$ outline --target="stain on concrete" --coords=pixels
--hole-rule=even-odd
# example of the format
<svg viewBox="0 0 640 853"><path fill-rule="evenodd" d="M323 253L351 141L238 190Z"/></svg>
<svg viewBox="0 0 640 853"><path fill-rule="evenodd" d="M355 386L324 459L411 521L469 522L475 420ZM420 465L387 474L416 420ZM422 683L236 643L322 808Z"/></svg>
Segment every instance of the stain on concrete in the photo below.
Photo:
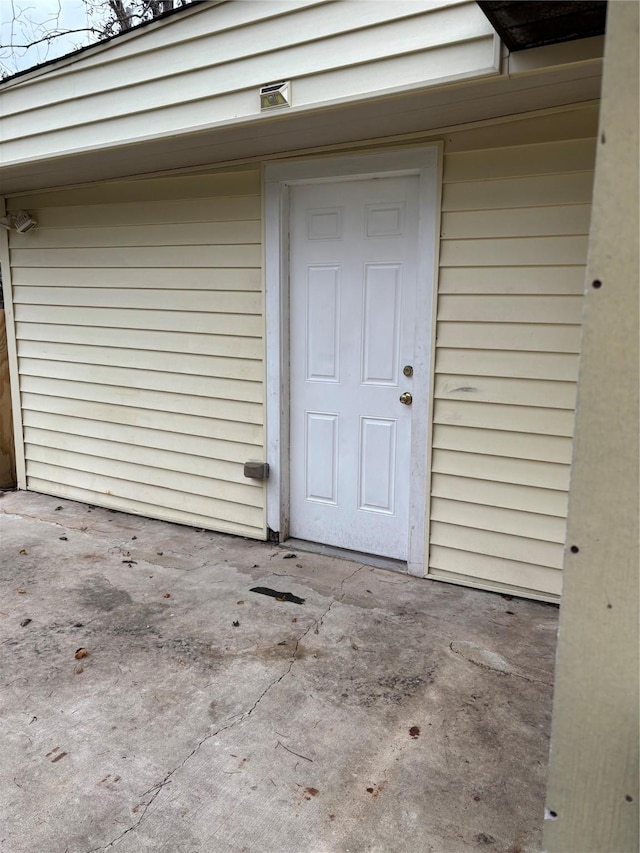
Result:
<svg viewBox="0 0 640 853"><path fill-rule="evenodd" d="M51 758L51 763L55 763L65 758L69 753L65 751L60 751L60 747L56 747L45 755L46 758Z"/></svg>
<svg viewBox="0 0 640 853"><path fill-rule="evenodd" d="M102 575L93 575L86 579L76 591L83 606L96 608L105 612L110 612L118 608L132 603L132 599L128 592L115 586Z"/></svg>
<svg viewBox="0 0 640 853"><path fill-rule="evenodd" d="M373 679L351 677L347 683L343 682L344 690L339 694L342 699L368 709L380 704L387 704L400 705L407 701L412 699L435 681L435 670L421 674L409 675L390 675Z"/></svg>
<svg viewBox="0 0 640 853"><path fill-rule="evenodd" d="M158 639L155 644L155 648L174 657L179 661L183 660L191 665L197 665L208 670L218 669L224 656L219 648L204 640L191 636L171 637Z"/></svg>

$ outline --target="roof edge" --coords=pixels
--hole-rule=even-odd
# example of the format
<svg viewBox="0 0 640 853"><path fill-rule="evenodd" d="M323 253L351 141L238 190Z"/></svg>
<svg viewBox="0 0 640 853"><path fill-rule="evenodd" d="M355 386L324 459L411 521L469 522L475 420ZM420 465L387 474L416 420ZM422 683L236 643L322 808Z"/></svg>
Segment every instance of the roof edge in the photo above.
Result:
<svg viewBox="0 0 640 853"><path fill-rule="evenodd" d="M104 51L112 46L114 42L120 43L143 34L141 31L163 26L171 19L177 15L187 15L202 10L204 6L219 5L227 0L192 0L189 5L176 8L168 11L148 21L143 22L125 31L84 46L63 55L30 67L0 80L0 90L7 88L16 83L20 83L47 73L55 68L61 68L73 63L86 55L91 55Z"/></svg>

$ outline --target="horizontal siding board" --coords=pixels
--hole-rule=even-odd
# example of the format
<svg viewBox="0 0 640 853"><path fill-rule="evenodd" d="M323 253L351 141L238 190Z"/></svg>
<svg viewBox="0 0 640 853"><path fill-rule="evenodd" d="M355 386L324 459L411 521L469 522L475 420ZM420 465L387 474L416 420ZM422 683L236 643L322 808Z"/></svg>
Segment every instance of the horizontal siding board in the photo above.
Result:
<svg viewBox="0 0 640 853"><path fill-rule="evenodd" d="M535 141L539 143L554 142L564 139L580 139L596 138L598 129L598 103L578 105L575 109L532 116L513 116L514 120L503 122L497 127L491 123L451 133L446 138L446 149L448 153L467 151L474 152L511 146L527 145Z"/></svg>
<svg viewBox="0 0 640 853"><path fill-rule="evenodd" d="M574 409L576 397L576 382L547 381L540 379L531 379L527 380L489 376L471 376L441 374L435 377L434 398L442 400L471 400L484 403L499 403L509 406L532 406L550 409Z"/></svg>
<svg viewBox="0 0 640 853"><path fill-rule="evenodd" d="M467 182L444 184L443 189L442 211L462 210L489 210L499 208L514 208L570 204L591 204L593 177L592 170L567 174L547 175L497 180L479 180Z"/></svg>
<svg viewBox="0 0 640 853"><path fill-rule="evenodd" d="M498 349L560 353L580 353L581 328L579 325L558 324L535 324L527 323L515 324L488 322L476 323L472 322L440 321L437 326L437 344L441 347L472 349L471 348L494 350Z"/></svg>
<svg viewBox="0 0 640 853"><path fill-rule="evenodd" d="M110 205L157 202L169 207L168 202L216 197L260 195L262 177L259 169L238 169L221 172L197 173L187 176L165 177L137 180L117 180L99 185L99 205ZM15 210L48 207L55 207L96 205L96 187L91 185L86 187L66 188L32 193L12 197L9 202L9 210Z"/></svg>
<svg viewBox="0 0 640 853"><path fill-rule="evenodd" d="M439 281L439 294L495 294L536 295L549 294L558 296L567 295L583 295L585 285L585 265L555 267L540 266L519 267L444 267L440 270Z"/></svg>
<svg viewBox="0 0 640 853"><path fill-rule="evenodd" d="M248 460L262 454L262 448L236 441L218 439L186 433L180 436L179 446L174 434L165 430L86 418L26 409L24 413L25 441L35 444L39 442L47 446L59 446L65 449L73 449L75 441L81 437L102 443L105 448L105 458L109 457L111 442L129 445L136 450L147 449L166 450L203 458L244 464Z"/></svg>
<svg viewBox="0 0 640 853"><path fill-rule="evenodd" d="M447 40L439 45L407 53L398 54L393 51L388 55L355 65L342 64L335 68L296 79L296 99L300 97L300 104L311 105L339 97L348 98L352 92L362 95L371 88L371 79L382 82L373 94L378 96L387 89L422 87L442 81L448 81L495 73L494 34L485 32L463 41ZM331 98L326 97L331 92Z"/></svg>
<svg viewBox="0 0 640 853"><path fill-rule="evenodd" d="M491 584L503 584L513 591L513 587L521 587L525 593L529 590L560 596L562 589L562 572L547 567L512 561L456 549L434 545L431 550L430 566L434 577L442 576L446 581L448 572L455 577L484 580Z"/></svg>
<svg viewBox="0 0 640 853"><path fill-rule="evenodd" d="M27 427L25 431L25 442L29 447L29 458L45 462L55 457L55 452L61 451L125 463L139 465L162 472L190 474L211 481L210 487L194 481L199 494L217 494L220 489L225 495L226 500L244 501L253 506L261 506L261 499L243 490L248 489L261 490L259 481L247 479L244 475L244 463L208 457L201 453L189 454L181 442L177 450L173 450L115 441L111 438L106 440L84 435L71 435L50 430ZM227 490L227 483L239 484L243 489ZM168 482L163 480L160 485L167 486ZM92 464L92 470L99 470Z"/></svg>
<svg viewBox="0 0 640 853"><path fill-rule="evenodd" d="M80 267L87 268L99 267L124 268L147 267L173 268L204 267L261 267L261 250L259 245L227 246L210 246L204 245L190 246L188 251L179 251L179 247L173 246L106 248L12 249L12 258L15 266L42 267Z"/></svg>
<svg viewBox="0 0 640 853"><path fill-rule="evenodd" d="M22 377L32 377L122 387L129 393L153 391L177 395L179 401L181 395L211 399L257 403L263 403L263 390L261 382L248 382L243 380L192 375L180 373L122 367L114 365L99 365L38 359L22 358L19 362L19 369Z"/></svg>
<svg viewBox="0 0 640 853"><path fill-rule="evenodd" d="M261 339L234 336L227 333L219 336L159 330L146 330L136 329L134 335L128 328L112 328L107 324L103 327L75 325L53 325L39 322L29 323L19 322L16 327L16 336L21 343L28 341L45 345L69 344L76 345L139 350L162 354L193 354L204 357L211 356L219 356L225 358L254 359L261 360L263 352L263 343ZM93 363L90 356L87 363Z"/></svg>
<svg viewBox="0 0 640 853"><path fill-rule="evenodd" d="M51 287L16 286L14 296L14 304L18 305L22 304L95 308L110 308L117 305L118 310L131 309L180 312L223 313L251 315L260 315L262 307L262 294L242 291L221 292L217 291L210 292L183 290L163 290L150 294L148 290L133 288L112 288L108 289Z"/></svg>
<svg viewBox="0 0 640 853"><path fill-rule="evenodd" d="M564 410L522 406L508 406L497 404L452 400L436 400L434 407L434 423L528 433L571 437L573 433L574 414L570 411Z"/></svg>
<svg viewBox="0 0 640 853"><path fill-rule="evenodd" d="M43 227L39 217L39 227L28 235L17 234L12 239L13 249L39 250L66 248L70 249L140 247L187 246L253 244L259 243L261 238L261 222L257 220L249 221L207 222L201 223L190 221L185 223L161 225L150 225L108 226L72 228L52 227Z"/></svg>
<svg viewBox="0 0 640 853"><path fill-rule="evenodd" d="M258 268L170 268L166 269L152 268L136 268L132 269L91 267L81 268L60 267L56 268L44 268L14 267L12 280L15 286L69 287L105 289L130 287L150 289L230 291L260 291L262 287L262 270Z"/></svg>
<svg viewBox="0 0 640 853"><path fill-rule="evenodd" d="M566 518L568 494L563 491L516 485L501 482L434 473L432 477L432 496L511 509Z"/></svg>
<svg viewBox="0 0 640 853"><path fill-rule="evenodd" d="M529 433L522 433L435 424L433 432L433 448L474 453L484 455L558 463L567 465L571 463L572 445L571 438Z"/></svg>
<svg viewBox="0 0 640 853"><path fill-rule="evenodd" d="M579 325L582 319L583 301L581 296L563 296L547 295L543 296L513 295L447 295L440 296L438 303L438 319L445 321L469 322L547 324Z"/></svg>
<svg viewBox="0 0 640 853"><path fill-rule="evenodd" d="M93 493L146 503L167 509L175 509L187 513L192 512L225 522L239 524L257 529L262 527L262 519L263 513L261 509L210 497L194 495L119 478L57 466L36 461L29 461L27 465L28 484L32 478L66 486L74 486Z"/></svg>
<svg viewBox="0 0 640 853"><path fill-rule="evenodd" d="M214 418L149 408L140 408L128 405L73 398L31 393L23 391L22 396L24 412L60 415L71 417L143 428L166 433L167 437L175 444L176 436L191 435L224 441L237 442L253 446L257 450L263 447L263 425L244 422L237 422Z"/></svg>
<svg viewBox="0 0 640 853"><path fill-rule="evenodd" d="M486 531L435 521L431 525L431 540L433 544L488 556L502 558L514 561L543 566L554 569L562 569L564 547L556 543L537 540Z"/></svg>
<svg viewBox="0 0 640 853"><path fill-rule="evenodd" d="M129 406L133 408L150 409L161 413L170 412L193 415L204 418L233 421L240 423L262 424L263 417L262 406L257 403L202 397L151 390L146 390L93 383L23 375L21 383L22 394L28 393L110 404L118 406Z"/></svg>
<svg viewBox="0 0 640 853"><path fill-rule="evenodd" d="M588 234L589 229L591 209L590 205L566 205L550 207L516 208L507 210L455 211L443 213L441 223L441 236L446 239L465 239L579 235Z"/></svg>
<svg viewBox="0 0 640 853"><path fill-rule="evenodd" d="M343 33L383 23L390 17L406 17L450 5L450 0L396 0L392 16L387 8L378 9L381 4L371 4L375 9L363 7L362 12L346 6L339 19L331 9L325 9L328 0L296 0L295 5L289 0L270 0L270 3L222 4L216 8L215 19L210 20L200 14L204 9L192 8L188 16L172 21L170 39L161 28L146 35L142 51L139 44L123 41L116 42L112 53L90 56L83 60L83 70L90 67L101 66L109 70L113 63L125 64L128 58L136 59L152 51L161 55L165 64L173 54L174 45L179 47L174 62L185 61L185 52L201 50L203 65L211 62L209 39L213 33L219 39L236 40L236 50L248 50L246 44L237 44L238 36L258 33L270 45L279 46L286 45L293 40L305 41L329 27L329 32ZM140 66L141 79L147 79L151 71ZM286 32L291 28L296 29L294 34ZM229 41L225 41L226 49L230 49Z"/></svg>
<svg viewBox="0 0 640 853"><path fill-rule="evenodd" d="M434 398L448 400L455 399L512 405L567 409L574 411L577 390L575 382L569 382L480 376L438 374L435 379Z"/></svg>
<svg viewBox="0 0 640 853"><path fill-rule="evenodd" d="M432 468L433 472L465 477L538 487L549 489L568 491L570 467L566 465L535 460L516 459L440 449L435 449L433 453Z"/></svg>
<svg viewBox="0 0 640 853"><path fill-rule="evenodd" d="M65 343L19 340L18 355L21 360L26 358L53 361L71 362L83 365L109 365L115 367L134 368L144 370L155 370L160 369L164 372L195 377L199 376L263 382L263 364L258 360L181 353L180 358L175 358L175 354L158 351L128 349L94 345L80 345Z"/></svg>
<svg viewBox="0 0 640 853"><path fill-rule="evenodd" d="M525 145L463 152L447 153L444 159L443 181L447 183L463 181L495 179L585 171L594 169L596 143L594 138L555 141Z"/></svg>
<svg viewBox="0 0 640 853"><path fill-rule="evenodd" d="M78 435L73 435L27 427L25 431L25 442L29 449L28 457L45 462L55 458L58 462L62 457L58 451L79 454L83 456L126 463L131 463L161 472L169 472L173 475L179 474L191 475L207 479L208 486L196 480L185 479L180 491L195 483L195 493L210 495L224 494L225 499L257 506L262 506L262 496L252 495L247 490L262 491L260 482L243 477L244 463L218 459L199 454L195 455L187 453L181 441L178 451L144 446ZM156 483L169 488L169 483L162 473L156 475ZM227 489L227 484L240 485L242 489ZM91 470L99 470L91 462ZM116 470L109 470L116 477Z"/></svg>
<svg viewBox="0 0 640 853"><path fill-rule="evenodd" d="M169 329L180 332L188 332L192 334L261 337L263 330L262 318L257 315L249 315L182 312L110 308L82 308L55 306L20 305L16 305L15 316L17 323L48 323L89 327L99 327L162 331Z"/></svg>
<svg viewBox="0 0 640 853"><path fill-rule="evenodd" d="M217 5L214 21L202 16L205 11L204 6L190 8L187 12L182 13L179 18L171 20L169 32L162 26L144 32L144 40L141 44L137 39L116 40L111 46L108 52L102 51L89 52L81 58L81 70L98 67L111 71L113 64L119 65L129 57L144 56L148 53L161 54L166 62L166 50L176 43L183 49L192 47L193 43L213 32L220 33L238 28L245 29L252 25L257 25L272 20L281 21L285 15L288 21L292 12L299 14L303 11L324 4L328 0L297 0L294 7L290 0L270 0L270 4L258 3L241 4L225 3ZM69 72L65 67L53 72L54 75L65 79ZM151 69L147 69L146 74L152 73Z"/></svg>
<svg viewBox="0 0 640 853"><path fill-rule="evenodd" d="M150 518L154 518L247 537L255 539L263 539L265 531L264 524L253 527L247 524L228 522L213 518L208 514L199 515L170 506L166 507L157 503L148 503L142 500L134 500L128 495L109 495L86 488L60 483L57 478L49 480L31 476L28 480L28 488L38 492L126 512ZM150 500L153 496L148 494L146 499Z"/></svg>
<svg viewBox="0 0 640 853"><path fill-rule="evenodd" d="M579 265L585 262L588 238L584 236L548 236L536 237L487 238L480 240L443 240L441 244L440 261L441 266L470 266L474 267L491 266L570 265Z"/></svg>
<svg viewBox="0 0 640 853"><path fill-rule="evenodd" d="M199 474L190 470L188 457L183 459L181 454L156 451L149 453L142 450L136 461L131 460L132 449L111 443L109 447L110 455L107 459L99 455L80 452L80 445L93 444L85 440L80 440L77 450L72 451L49 445L27 444L25 452L28 464L32 462L61 467L73 471L133 482L142 486L152 486L181 493L254 508L260 508L262 504L262 486L247 481L243 483L215 477L216 472L224 473L224 468L234 464L201 459ZM163 468L161 464L145 464L145 456L157 457L158 462L169 463ZM99 446L92 445L99 452ZM242 520L237 518L228 520Z"/></svg>
<svg viewBox="0 0 640 853"><path fill-rule="evenodd" d="M436 373L464 375L483 377L510 377L522 380L533 379L575 383L578 379L579 359L578 354L564 353L537 353L502 350L492 350L462 349L439 347L436 358Z"/></svg>
<svg viewBox="0 0 640 853"><path fill-rule="evenodd" d="M107 204L90 203L71 206L42 206L38 208L39 229L95 229L101 227L113 227L116 222L120 227L179 224L187 229L186 223L229 223L236 220L239 224L246 220L260 220L262 215L262 200L259 193L253 195L176 199L168 206L165 200L159 201Z"/></svg>
<svg viewBox="0 0 640 853"><path fill-rule="evenodd" d="M521 511L436 498L432 501L432 520L440 522L534 539L564 544L566 537L566 520L548 515L527 513Z"/></svg>

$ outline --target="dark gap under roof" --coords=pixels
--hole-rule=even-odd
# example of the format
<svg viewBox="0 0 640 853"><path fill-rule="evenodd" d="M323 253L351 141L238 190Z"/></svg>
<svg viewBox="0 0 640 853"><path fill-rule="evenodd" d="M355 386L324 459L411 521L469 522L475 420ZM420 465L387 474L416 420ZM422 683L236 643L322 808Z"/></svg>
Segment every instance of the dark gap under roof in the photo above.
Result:
<svg viewBox="0 0 640 853"><path fill-rule="evenodd" d="M500 38L510 51L515 51L601 35L605 33L606 10L607 0L528 0L477 0L478 4L498 34Z"/></svg>

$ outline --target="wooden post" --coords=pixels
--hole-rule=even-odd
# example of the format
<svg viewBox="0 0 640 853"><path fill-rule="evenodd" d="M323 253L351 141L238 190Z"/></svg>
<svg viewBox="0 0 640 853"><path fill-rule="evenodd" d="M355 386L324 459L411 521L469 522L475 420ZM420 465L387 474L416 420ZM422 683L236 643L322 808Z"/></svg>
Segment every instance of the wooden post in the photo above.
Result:
<svg viewBox="0 0 640 853"><path fill-rule="evenodd" d="M16 487L16 480L14 440L12 422L12 414L6 330L5 313L0 298L0 489L11 489Z"/></svg>
<svg viewBox="0 0 640 853"><path fill-rule="evenodd" d="M543 847L549 853L638 853L639 660L638 613L639 567L638 428L639 424L638 315L638 57L639 6L638 2L609 2L603 84L587 274L583 338L565 558L565 587L562 601Z"/></svg>

